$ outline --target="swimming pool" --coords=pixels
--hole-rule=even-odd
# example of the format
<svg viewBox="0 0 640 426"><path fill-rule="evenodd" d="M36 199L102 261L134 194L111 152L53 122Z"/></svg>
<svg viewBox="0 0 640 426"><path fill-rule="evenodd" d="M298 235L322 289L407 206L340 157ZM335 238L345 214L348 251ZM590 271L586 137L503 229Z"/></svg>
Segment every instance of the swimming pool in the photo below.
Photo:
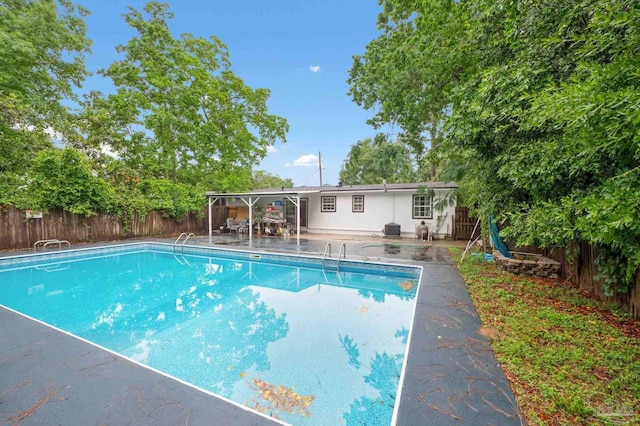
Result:
<svg viewBox="0 0 640 426"><path fill-rule="evenodd" d="M293 424L358 424L363 419L368 424L390 424L411 322L420 269L379 264L343 261L338 272L334 261L323 268L320 259L189 248L183 254L174 255L172 246L156 244L135 244L118 247L0 260L0 303L197 386Z"/></svg>

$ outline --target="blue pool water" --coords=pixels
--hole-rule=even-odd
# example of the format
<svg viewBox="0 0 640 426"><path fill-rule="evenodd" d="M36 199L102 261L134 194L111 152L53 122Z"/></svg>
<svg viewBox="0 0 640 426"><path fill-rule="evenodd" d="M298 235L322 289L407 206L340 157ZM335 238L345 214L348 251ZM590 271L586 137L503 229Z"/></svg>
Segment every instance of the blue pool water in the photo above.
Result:
<svg viewBox="0 0 640 426"><path fill-rule="evenodd" d="M365 264L342 264L339 272L289 258L256 260L204 253L179 255L156 247L76 256L0 265L0 304L48 323L207 390L288 422L303 425L388 425L391 421L412 315L418 272L412 268L375 269Z"/></svg>

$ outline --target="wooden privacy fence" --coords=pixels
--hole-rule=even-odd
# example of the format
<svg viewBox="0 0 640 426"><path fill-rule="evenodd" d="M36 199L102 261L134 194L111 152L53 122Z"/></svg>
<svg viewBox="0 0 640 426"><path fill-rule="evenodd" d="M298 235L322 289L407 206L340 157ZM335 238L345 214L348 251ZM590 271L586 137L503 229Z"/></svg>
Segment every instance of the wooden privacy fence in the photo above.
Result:
<svg viewBox="0 0 640 426"><path fill-rule="evenodd" d="M468 240L472 238L475 238L480 235L480 224L473 233L477 220L477 218L469 216L469 208L461 207L455 207L455 214L453 218L453 239L459 239Z"/></svg>
<svg viewBox="0 0 640 426"><path fill-rule="evenodd" d="M53 210L39 218L27 218L25 212L10 206L0 209L0 249L9 249L31 248L36 241L46 239L54 239L67 240L72 243L108 241L149 236L173 235L185 232L204 233L208 232L208 209L204 210L204 214L201 218L195 213L191 213L179 222L172 218L163 217L160 212L150 212L143 219L136 214L128 225L128 234L123 235L125 227L122 219L111 215L101 214L95 216L87 217L59 210ZM215 230L221 225L225 224L227 213L227 206L212 206L212 224Z"/></svg>
<svg viewBox="0 0 640 426"><path fill-rule="evenodd" d="M564 249L544 250L533 246L521 247L516 247L508 241L505 241L509 250L542 254L561 263L561 276L563 280L567 280L581 289L586 291L598 299L611 302L619 305L632 314L635 319L640 319L640 272L636 272L635 283L630 291L626 294L617 294L613 296L605 296L602 282L595 279L597 272L595 261L597 254L596 248L586 243L579 244L579 254L574 261L570 262ZM454 238L467 240L478 237L480 231L480 227L471 235L477 219L469 216L469 209L457 207L453 220ZM501 227L505 226L504 222Z"/></svg>
<svg viewBox="0 0 640 426"><path fill-rule="evenodd" d="M597 249L591 245L586 243L581 243L579 246L579 254L573 263L567 257L564 249L556 249L551 251L547 251L545 255L561 263L562 273L562 277L582 289L592 294L599 299L615 303L619 305L632 314L635 319L640 319L640 271L637 271L635 277L635 283L631 289L627 294L619 294L609 297L604 294L602 282L594 278L597 272L594 262L597 256Z"/></svg>

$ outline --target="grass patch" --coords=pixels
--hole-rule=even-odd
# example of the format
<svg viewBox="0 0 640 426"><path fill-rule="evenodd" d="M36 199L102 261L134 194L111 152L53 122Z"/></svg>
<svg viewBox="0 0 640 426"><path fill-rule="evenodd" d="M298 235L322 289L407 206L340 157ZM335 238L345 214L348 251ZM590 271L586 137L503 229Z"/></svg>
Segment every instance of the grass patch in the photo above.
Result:
<svg viewBox="0 0 640 426"><path fill-rule="evenodd" d="M485 262L482 257L466 256L463 263L459 262L461 249L451 248L451 252L482 320L483 326L493 330L489 337L493 348L510 382L519 405L528 424L549 425L601 424L605 425L640 424L640 324L614 306L591 298L582 291L562 282L531 277L523 277L500 271L494 264Z"/></svg>

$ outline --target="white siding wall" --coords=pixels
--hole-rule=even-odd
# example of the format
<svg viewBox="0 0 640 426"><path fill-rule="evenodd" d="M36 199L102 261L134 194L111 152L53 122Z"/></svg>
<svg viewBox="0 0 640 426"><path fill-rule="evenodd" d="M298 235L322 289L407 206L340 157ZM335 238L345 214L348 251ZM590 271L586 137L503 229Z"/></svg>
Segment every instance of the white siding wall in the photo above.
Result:
<svg viewBox="0 0 640 426"><path fill-rule="evenodd" d="M410 191L398 192L381 192L343 193L345 192L305 194L303 198L308 198L308 231L314 233L326 233L352 235L383 235L384 225L391 222L401 225L401 233L403 237L415 237L415 229L422 219L413 219L413 196L415 192ZM452 218L455 213L455 207L449 207L439 214L434 208L432 219L424 219L433 238L444 238L452 233ZM336 196L336 212L321 212L321 196ZM352 195L364 195L364 212L352 212ZM248 217L248 207L239 199L227 202L230 207L237 206L240 215ZM271 203L277 198L273 197L262 197L257 204L263 206ZM435 198L447 194L449 190L435 190ZM438 226L438 215L442 215L439 228Z"/></svg>
<svg viewBox="0 0 640 426"><path fill-rule="evenodd" d="M314 194L309 196L308 213L308 232L363 235L383 235L384 225L390 222L400 224L402 236L407 237L415 237L415 228L423 219L413 219L412 214L413 192L370 192L368 193L330 193ZM439 215L442 215L440 226L437 230L439 212L433 210L433 219L424 219L430 230L434 238L442 238L451 234L452 218L455 212L455 207L449 207ZM321 196L336 196L336 212L321 212ZM352 195L364 195L364 213L352 213ZM440 191L436 190L436 196L447 194L446 190Z"/></svg>

